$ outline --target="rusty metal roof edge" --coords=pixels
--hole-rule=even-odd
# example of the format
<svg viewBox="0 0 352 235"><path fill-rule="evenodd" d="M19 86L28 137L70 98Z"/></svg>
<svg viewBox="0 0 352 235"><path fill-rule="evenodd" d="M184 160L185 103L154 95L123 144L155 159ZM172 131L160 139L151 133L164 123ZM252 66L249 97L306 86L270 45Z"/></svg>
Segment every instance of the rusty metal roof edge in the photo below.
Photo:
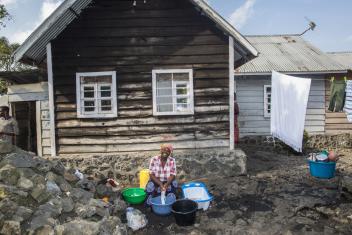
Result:
<svg viewBox="0 0 352 235"><path fill-rule="evenodd" d="M16 62L20 61L25 55L35 44L39 40L49 31L49 34L53 35L57 34L56 30L51 27L67 12L71 12L71 14L75 14L68 10L79 0L65 0L43 23L37 27L34 31L24 42L12 55ZM83 4L79 4L77 7L79 11L87 6L92 0L80 0L84 2ZM48 39L43 41L38 47L43 46L45 49L46 44L50 42L50 35ZM72 18L68 20L70 22L65 22L65 19L61 19L62 21L62 25L66 26L67 24L71 23L73 19ZM30 58L33 59L35 58Z"/></svg>

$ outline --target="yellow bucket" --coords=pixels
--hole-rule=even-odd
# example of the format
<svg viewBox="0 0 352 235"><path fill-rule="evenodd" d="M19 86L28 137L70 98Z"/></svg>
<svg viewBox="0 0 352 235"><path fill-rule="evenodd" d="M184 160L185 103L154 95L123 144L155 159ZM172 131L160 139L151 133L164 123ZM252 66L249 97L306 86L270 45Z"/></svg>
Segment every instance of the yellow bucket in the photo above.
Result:
<svg viewBox="0 0 352 235"><path fill-rule="evenodd" d="M140 183L140 188L146 189L145 188L148 182L150 177L149 175L149 171L148 169L144 169L142 170L141 170L139 175Z"/></svg>

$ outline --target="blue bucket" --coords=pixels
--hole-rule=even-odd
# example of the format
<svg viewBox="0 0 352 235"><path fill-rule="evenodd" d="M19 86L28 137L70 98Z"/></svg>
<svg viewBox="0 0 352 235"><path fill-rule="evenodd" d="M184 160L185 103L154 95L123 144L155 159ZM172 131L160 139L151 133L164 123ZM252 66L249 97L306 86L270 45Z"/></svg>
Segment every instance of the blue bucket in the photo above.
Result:
<svg viewBox="0 0 352 235"><path fill-rule="evenodd" d="M177 199L173 196L166 196L164 206L161 202L161 196L159 196L151 199L150 201L153 211L155 214L165 216L171 214L171 209L172 205L176 200Z"/></svg>
<svg viewBox="0 0 352 235"><path fill-rule="evenodd" d="M309 160L310 174L315 177L324 179L328 179L333 178L335 177L336 163L337 162L317 162Z"/></svg>

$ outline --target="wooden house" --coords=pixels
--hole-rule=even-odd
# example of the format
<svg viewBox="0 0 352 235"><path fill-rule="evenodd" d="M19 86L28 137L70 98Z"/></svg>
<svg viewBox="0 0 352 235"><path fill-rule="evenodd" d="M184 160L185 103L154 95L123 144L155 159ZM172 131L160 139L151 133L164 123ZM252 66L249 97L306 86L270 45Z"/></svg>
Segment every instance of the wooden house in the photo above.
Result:
<svg viewBox="0 0 352 235"><path fill-rule="evenodd" d="M300 35L261 35L257 36L247 36L248 41L259 51L259 56L240 67L235 70L235 85L237 94L237 98L240 110L239 123L240 136L270 136L270 106L271 84L271 72L276 71L295 76L303 77L312 79L305 124L305 130L310 134L327 134L352 133L352 125L347 123L347 118L344 112L335 113L329 112L327 109L329 103L330 83L331 77L335 77L335 79L343 79L347 74L348 67L331 58L331 56L323 52L306 41Z"/></svg>
<svg viewBox="0 0 352 235"><path fill-rule="evenodd" d="M203 0L65 0L51 16L35 30L14 54L15 60L46 69L48 85L49 146L43 151L43 155L51 155L95 153L107 153L157 150L162 142L172 142L177 149L220 148L234 148L234 69L257 56L257 51L250 43Z"/></svg>

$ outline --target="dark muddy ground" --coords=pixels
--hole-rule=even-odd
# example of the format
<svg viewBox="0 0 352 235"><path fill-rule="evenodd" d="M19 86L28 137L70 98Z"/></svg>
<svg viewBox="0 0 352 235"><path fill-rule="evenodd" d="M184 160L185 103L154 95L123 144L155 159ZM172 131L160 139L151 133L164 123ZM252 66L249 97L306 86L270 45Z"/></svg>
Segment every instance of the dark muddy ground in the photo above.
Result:
<svg viewBox="0 0 352 235"><path fill-rule="evenodd" d="M173 216L159 217L153 214L150 210L143 207L139 207L147 216L149 222L147 227L134 234L257 234L352 234L352 201L345 196L341 194L340 180L343 175L352 175L352 154L347 151L338 163L337 177L330 180L321 180L313 178L309 174L306 157L290 154L276 154L272 152L243 148L248 156L248 175L237 177L223 178L216 176L207 183L208 188L215 197L210 209L206 211L198 211L196 225L189 227L180 227L176 225Z"/></svg>

